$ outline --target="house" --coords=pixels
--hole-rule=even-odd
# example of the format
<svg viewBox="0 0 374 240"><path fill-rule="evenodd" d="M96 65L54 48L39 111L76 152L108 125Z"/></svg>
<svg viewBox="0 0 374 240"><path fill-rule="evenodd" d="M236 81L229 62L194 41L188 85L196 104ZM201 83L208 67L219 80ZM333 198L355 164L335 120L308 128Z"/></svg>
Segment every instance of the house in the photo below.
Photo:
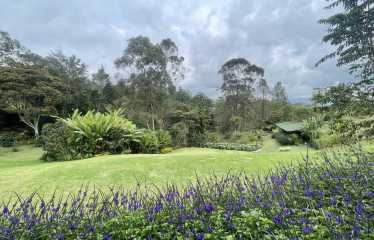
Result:
<svg viewBox="0 0 374 240"><path fill-rule="evenodd" d="M294 134L292 133L299 134L299 136L302 132L304 128L304 123L302 122L283 122L275 124L277 128L279 128L280 131L289 134Z"/></svg>

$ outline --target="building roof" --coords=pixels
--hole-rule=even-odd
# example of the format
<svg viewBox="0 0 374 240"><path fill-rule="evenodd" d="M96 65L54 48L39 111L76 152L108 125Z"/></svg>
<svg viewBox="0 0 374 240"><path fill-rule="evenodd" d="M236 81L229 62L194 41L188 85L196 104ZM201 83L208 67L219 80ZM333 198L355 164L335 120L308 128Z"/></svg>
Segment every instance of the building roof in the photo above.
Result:
<svg viewBox="0 0 374 240"><path fill-rule="evenodd" d="M304 128L304 123L302 122L284 122L280 123L277 123L276 126L282 130L286 132L293 132L302 131Z"/></svg>

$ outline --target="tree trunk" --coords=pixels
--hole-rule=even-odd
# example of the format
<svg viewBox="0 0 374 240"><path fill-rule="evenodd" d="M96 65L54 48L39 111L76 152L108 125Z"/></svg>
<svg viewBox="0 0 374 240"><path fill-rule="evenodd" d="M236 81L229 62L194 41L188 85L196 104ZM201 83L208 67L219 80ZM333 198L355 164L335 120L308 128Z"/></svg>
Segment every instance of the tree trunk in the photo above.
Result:
<svg viewBox="0 0 374 240"><path fill-rule="evenodd" d="M39 125L40 115L36 115L38 116L34 117L33 122L32 122L28 120L23 116L19 112L18 116L19 115L20 120L28 126L33 129L34 133L34 136L37 141L39 138Z"/></svg>

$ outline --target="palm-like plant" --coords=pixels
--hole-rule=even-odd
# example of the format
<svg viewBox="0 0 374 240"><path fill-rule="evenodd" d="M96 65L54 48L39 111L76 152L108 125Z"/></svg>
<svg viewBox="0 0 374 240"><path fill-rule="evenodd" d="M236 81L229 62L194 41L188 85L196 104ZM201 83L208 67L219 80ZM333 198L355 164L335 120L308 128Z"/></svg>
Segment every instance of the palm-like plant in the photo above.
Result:
<svg viewBox="0 0 374 240"><path fill-rule="evenodd" d="M93 150L93 152L98 152L104 143L105 138L109 133L115 129L120 130L124 132L123 138L128 139L125 141L130 141L133 136L136 135L136 126L130 121L124 117L124 111L121 109L113 111L107 113L103 113L90 111L83 115L77 110L75 110L71 117L66 119L59 119L74 131L74 140L77 144L84 142L90 150Z"/></svg>

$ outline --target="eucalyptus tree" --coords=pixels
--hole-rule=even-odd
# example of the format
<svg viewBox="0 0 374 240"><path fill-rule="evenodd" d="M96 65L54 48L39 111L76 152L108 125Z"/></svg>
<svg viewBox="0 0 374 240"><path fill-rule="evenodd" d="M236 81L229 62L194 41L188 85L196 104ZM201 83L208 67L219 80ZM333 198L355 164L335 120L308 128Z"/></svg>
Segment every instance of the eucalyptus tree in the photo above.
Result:
<svg viewBox="0 0 374 240"><path fill-rule="evenodd" d="M254 99L255 97L255 83L263 77L264 73L264 69L253 64L252 64L247 60L243 58L234 58L225 62L221 67L218 73L222 75L223 83L220 89L224 96L226 108L230 113L227 120L231 119L233 117L240 116L244 121L248 117L249 107Z"/></svg>
<svg viewBox="0 0 374 240"><path fill-rule="evenodd" d="M142 118L146 119L146 125L150 128L155 129L157 123L160 127L163 121L164 109L167 105L167 99L171 94L175 92L175 87L173 82L177 77L177 70L169 71L169 69L175 69L183 63L183 58L179 57L176 45L169 39L164 40L159 44L153 44L148 37L138 36L128 40L128 44L121 57L117 58L115 62L116 67L127 72L129 76L128 81L133 94L132 100L132 104L134 108L145 113Z"/></svg>
<svg viewBox="0 0 374 240"><path fill-rule="evenodd" d="M270 92L270 87L269 87L267 82L265 78L261 78L259 82L258 83L258 89L261 99L261 121L264 122L266 117L265 115L266 107L266 103L268 99Z"/></svg>
<svg viewBox="0 0 374 240"><path fill-rule="evenodd" d="M92 80L95 85L95 89L96 88L101 92L105 86L110 80L110 76L108 73L107 74L103 65L101 65L101 66L96 73L92 74Z"/></svg>
<svg viewBox="0 0 374 240"><path fill-rule="evenodd" d="M287 103L288 101L286 90L282 83L283 82L278 81L275 85L273 91L273 99L278 102L283 103Z"/></svg>

